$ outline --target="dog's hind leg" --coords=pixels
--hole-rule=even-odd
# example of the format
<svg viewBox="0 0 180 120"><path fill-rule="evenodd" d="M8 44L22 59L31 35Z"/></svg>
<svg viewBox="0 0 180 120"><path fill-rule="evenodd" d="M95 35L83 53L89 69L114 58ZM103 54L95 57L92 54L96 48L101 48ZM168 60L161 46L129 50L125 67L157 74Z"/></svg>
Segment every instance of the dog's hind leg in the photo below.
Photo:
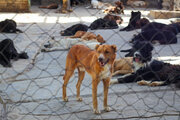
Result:
<svg viewBox="0 0 180 120"><path fill-rule="evenodd" d="M80 88L85 75L85 69L82 67L78 67L78 81L76 85L77 91L77 98L76 96L77 100L78 101L82 101L82 98L80 96Z"/></svg>

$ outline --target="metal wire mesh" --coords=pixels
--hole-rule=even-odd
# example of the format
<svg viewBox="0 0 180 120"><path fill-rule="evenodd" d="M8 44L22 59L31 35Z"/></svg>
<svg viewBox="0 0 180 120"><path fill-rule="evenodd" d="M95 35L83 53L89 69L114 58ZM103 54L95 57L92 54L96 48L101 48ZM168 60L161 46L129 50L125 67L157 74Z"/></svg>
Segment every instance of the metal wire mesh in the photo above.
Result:
<svg viewBox="0 0 180 120"><path fill-rule="evenodd" d="M104 14L101 9L89 9L85 7L90 5L89 2L72 7L73 12L65 14L55 13L57 10L45 9L41 9L36 6L31 6L31 13L0 13L0 20L11 19L15 20L17 23L17 27L23 31L23 33L1 33L0 35L2 40L7 38L12 39L18 52L25 51L29 54L29 59L14 61L12 61L12 68L0 67L0 111L1 109L0 119L5 120L48 120L95 119L150 119L167 120L172 119L176 120L180 119L180 90L175 88L171 85L155 87L144 86L140 86L135 83L121 84L109 86L108 103L111 109L110 112L103 112L103 85L101 82L98 86L98 106L102 113L98 115L93 114L92 101L92 82L91 78L87 73L82 84L81 89L82 102L76 102L76 85L78 77L77 71L75 71L74 75L71 79L67 87L67 94L69 98L69 102L63 102L62 97L62 91L63 77L65 70L66 54L67 56L68 51L67 47L63 44L58 43L59 49L58 51L46 52L41 52L42 47L49 41L55 40L56 41L60 41L66 37L60 36L60 31L77 23L83 23L88 25L98 18L104 17ZM106 44L114 44L118 47L117 58L123 58L125 54L118 51L132 47L129 42L133 37L134 34L140 33L140 28L132 31L119 31L120 28L124 28L128 24L131 12L132 11L141 11L142 17L146 17L152 22L154 21L169 24L171 19L155 19L148 17L149 11L156 9L146 6L145 8L141 8L129 6L125 6L124 14L118 15L123 18L123 22L118 29L87 30L94 33L102 35L106 42ZM154 45L153 56L154 57L173 64L180 64L180 53L179 42L180 38L178 33L177 37L178 39L178 44L160 45Z"/></svg>

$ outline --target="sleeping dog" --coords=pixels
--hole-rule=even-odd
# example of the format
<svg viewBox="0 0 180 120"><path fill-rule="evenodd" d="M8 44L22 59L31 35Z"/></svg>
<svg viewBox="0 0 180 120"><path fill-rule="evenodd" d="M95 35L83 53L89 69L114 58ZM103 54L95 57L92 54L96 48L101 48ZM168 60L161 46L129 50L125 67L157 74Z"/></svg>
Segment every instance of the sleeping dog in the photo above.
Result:
<svg viewBox="0 0 180 120"><path fill-rule="evenodd" d="M101 35L99 34L96 36L94 33L90 32L81 31L77 31L74 36L69 37L72 38L82 38L80 39L88 41L91 40L96 40L101 43L105 43L105 41Z"/></svg>
<svg viewBox="0 0 180 120"><path fill-rule="evenodd" d="M142 42L138 44L142 47L136 51L133 56L134 73L128 74L117 79L118 80L111 81L111 84L116 83L123 83L136 82L140 85L157 86L167 85L173 83L179 84L180 80L180 65L174 65L160 61L156 60L152 60L152 53L153 47L150 43L146 42Z"/></svg>
<svg viewBox="0 0 180 120"><path fill-rule="evenodd" d="M155 44L155 43L164 44L172 44L177 43L177 39L176 35L180 32L180 23L176 23L168 24L168 25L166 24L154 22L152 22L148 24L143 27L142 26L141 32L132 39L132 42L139 41L149 41Z"/></svg>
<svg viewBox="0 0 180 120"><path fill-rule="evenodd" d="M85 33L88 29L88 26L84 24L77 24L73 25L70 27L60 32L61 36L72 36L78 31L85 31Z"/></svg>
<svg viewBox="0 0 180 120"><path fill-rule="evenodd" d="M5 67L10 67L12 66L10 60L12 59L17 60L21 58L22 59L28 59L28 57L27 53L23 52L22 53L18 53L16 49L12 40L8 39L4 39L4 40L0 42L0 64L4 66Z"/></svg>
<svg viewBox="0 0 180 120"><path fill-rule="evenodd" d="M17 30L17 25L15 21L10 19L6 19L6 20L0 22L0 32L11 33L18 33L16 32L22 33L22 31L18 29Z"/></svg>

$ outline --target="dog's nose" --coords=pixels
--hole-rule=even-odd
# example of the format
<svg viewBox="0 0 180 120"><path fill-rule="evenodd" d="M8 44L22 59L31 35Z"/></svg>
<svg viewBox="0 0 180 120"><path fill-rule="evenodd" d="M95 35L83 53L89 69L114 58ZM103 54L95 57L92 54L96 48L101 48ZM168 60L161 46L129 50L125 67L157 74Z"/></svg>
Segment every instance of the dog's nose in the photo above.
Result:
<svg viewBox="0 0 180 120"><path fill-rule="evenodd" d="M136 57L140 57L141 56L137 53L136 52L134 56Z"/></svg>
<svg viewBox="0 0 180 120"><path fill-rule="evenodd" d="M98 59L100 62L104 60L102 59L104 58L100 57Z"/></svg>

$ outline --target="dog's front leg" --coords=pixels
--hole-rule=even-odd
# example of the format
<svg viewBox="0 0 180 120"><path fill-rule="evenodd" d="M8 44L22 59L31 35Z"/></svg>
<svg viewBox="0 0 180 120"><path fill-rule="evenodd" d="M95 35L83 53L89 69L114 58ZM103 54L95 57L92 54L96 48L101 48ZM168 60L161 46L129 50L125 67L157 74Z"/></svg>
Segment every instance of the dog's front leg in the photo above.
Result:
<svg viewBox="0 0 180 120"><path fill-rule="evenodd" d="M99 112L98 107L97 94L97 89L98 83L98 79L93 79L92 84L92 90L93 104L93 112L96 114L100 114L100 110Z"/></svg>
<svg viewBox="0 0 180 120"><path fill-rule="evenodd" d="M108 112L109 110L110 112L110 108L109 108L107 103L108 91L109 86L110 78L106 78L108 79L103 79L104 89L104 110Z"/></svg>

